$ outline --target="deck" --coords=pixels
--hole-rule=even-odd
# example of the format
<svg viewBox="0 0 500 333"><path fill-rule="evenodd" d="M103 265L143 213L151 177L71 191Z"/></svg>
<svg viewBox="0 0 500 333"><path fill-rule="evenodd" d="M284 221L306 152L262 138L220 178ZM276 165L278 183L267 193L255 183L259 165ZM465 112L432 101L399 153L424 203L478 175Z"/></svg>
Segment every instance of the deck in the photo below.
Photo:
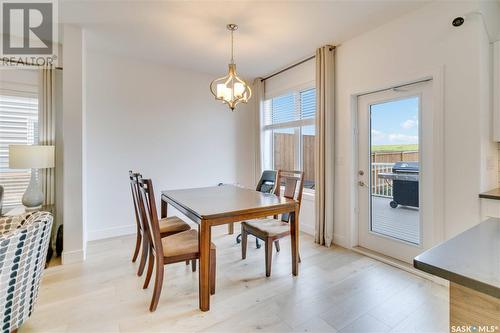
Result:
<svg viewBox="0 0 500 333"><path fill-rule="evenodd" d="M391 199L386 197L372 196L372 231L401 240L416 244L420 244L420 233L419 212L418 208L399 206L395 209L390 207L389 203Z"/></svg>

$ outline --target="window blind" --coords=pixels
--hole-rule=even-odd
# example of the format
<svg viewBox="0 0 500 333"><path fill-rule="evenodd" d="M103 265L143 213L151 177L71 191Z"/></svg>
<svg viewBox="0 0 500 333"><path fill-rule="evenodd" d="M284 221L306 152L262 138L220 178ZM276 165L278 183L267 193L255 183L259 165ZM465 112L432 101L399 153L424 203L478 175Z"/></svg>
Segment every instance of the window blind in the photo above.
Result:
<svg viewBox="0 0 500 333"><path fill-rule="evenodd" d="M4 186L4 197L3 204L5 207L19 205L23 194L28 186L31 174L31 170L19 170L9 169L8 151L11 144L34 144L38 143L38 99L34 97L12 96L0 92L0 184Z"/></svg>
<svg viewBox="0 0 500 333"><path fill-rule="evenodd" d="M292 124L303 120L310 119L314 119L316 110L316 97L315 88L297 92L293 92L267 100L264 104L264 126L281 125L289 124L293 126L298 124Z"/></svg>
<svg viewBox="0 0 500 333"><path fill-rule="evenodd" d="M315 117L316 109L316 90L314 89L310 89L305 91L300 92L301 115L302 120L303 119L313 118Z"/></svg>

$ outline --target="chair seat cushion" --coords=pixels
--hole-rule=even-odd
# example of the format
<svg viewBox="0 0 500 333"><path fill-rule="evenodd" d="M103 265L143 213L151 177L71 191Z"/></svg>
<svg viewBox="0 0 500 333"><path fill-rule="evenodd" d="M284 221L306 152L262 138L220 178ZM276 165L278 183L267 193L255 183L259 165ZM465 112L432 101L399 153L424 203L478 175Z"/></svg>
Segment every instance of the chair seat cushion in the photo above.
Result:
<svg viewBox="0 0 500 333"><path fill-rule="evenodd" d="M162 238L163 253L165 257L171 257L194 254L192 255L196 255L199 251L198 242L198 232L192 229L191 230L185 231L169 236ZM215 249L215 245L211 242L211 249Z"/></svg>
<svg viewBox="0 0 500 333"><path fill-rule="evenodd" d="M167 217L160 220L159 223L160 230L160 234L164 235L168 235L173 234L184 231L190 230L191 228L188 223L187 223L178 217L176 216L170 216L172 217Z"/></svg>
<svg viewBox="0 0 500 333"><path fill-rule="evenodd" d="M249 230L253 229L261 232L265 234L270 237L276 236L285 235L289 234L290 228L289 224L280 220L275 219L271 218L266 218L262 219L255 219L242 222L242 227L248 227Z"/></svg>

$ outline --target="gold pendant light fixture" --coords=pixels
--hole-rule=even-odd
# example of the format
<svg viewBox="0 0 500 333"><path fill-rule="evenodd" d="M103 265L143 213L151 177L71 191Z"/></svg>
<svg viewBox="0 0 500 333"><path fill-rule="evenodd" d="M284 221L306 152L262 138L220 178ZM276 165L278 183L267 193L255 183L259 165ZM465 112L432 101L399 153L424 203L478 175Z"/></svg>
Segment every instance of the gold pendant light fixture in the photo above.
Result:
<svg viewBox="0 0 500 333"><path fill-rule="evenodd" d="M245 81L238 77L236 70L236 65L234 62L234 52L233 33L239 27L235 24L229 24L225 27L230 31L231 37L231 58L228 73L225 77L218 78L211 82L210 87L211 92L215 97L216 100L220 100L224 103L228 105L231 110L234 111L234 109L239 102L247 103L252 94L251 89Z"/></svg>

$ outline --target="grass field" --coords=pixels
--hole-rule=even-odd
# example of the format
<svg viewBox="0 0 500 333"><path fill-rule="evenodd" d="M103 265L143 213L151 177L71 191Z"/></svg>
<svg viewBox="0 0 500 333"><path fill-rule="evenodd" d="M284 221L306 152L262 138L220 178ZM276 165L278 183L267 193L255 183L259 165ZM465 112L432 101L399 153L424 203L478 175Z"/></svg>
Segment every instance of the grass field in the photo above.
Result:
<svg viewBox="0 0 500 333"><path fill-rule="evenodd" d="M418 144L405 144L401 145L373 145L372 148L372 152L386 152L407 151L418 151Z"/></svg>

